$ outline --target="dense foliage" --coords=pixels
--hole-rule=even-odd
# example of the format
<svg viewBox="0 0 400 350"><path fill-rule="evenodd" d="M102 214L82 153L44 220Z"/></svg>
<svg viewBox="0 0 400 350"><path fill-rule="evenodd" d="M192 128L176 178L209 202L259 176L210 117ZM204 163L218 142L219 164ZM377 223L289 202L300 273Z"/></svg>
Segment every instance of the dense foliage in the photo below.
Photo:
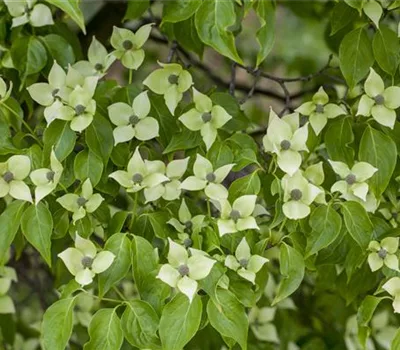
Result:
<svg viewBox="0 0 400 350"><path fill-rule="evenodd" d="M400 349L399 193L400 168L397 163L400 129L397 113L400 107L399 42L400 2L387 0L303 1L235 0L191 0L108 2L69 0L5 0L0 3L0 349L24 350L103 349L182 350L248 349L315 350Z"/></svg>

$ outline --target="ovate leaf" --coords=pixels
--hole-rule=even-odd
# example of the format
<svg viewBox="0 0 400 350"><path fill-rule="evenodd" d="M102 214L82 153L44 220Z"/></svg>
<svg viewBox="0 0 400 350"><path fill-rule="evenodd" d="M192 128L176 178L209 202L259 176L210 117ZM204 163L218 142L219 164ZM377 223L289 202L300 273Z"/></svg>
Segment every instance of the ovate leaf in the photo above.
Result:
<svg viewBox="0 0 400 350"><path fill-rule="evenodd" d="M275 9L276 7L274 2L269 0L257 0L254 4L254 8L260 22L261 26L257 32L257 40L259 44L260 48L257 55L257 61L256 66L258 67L265 59L272 49L274 44L275 38Z"/></svg>
<svg viewBox="0 0 400 350"><path fill-rule="evenodd" d="M325 134L325 143L330 159L343 162L351 166L354 161L354 150L351 146L354 140L354 135L353 133L351 121L349 117L345 117L347 118L338 119L331 123Z"/></svg>
<svg viewBox="0 0 400 350"><path fill-rule="evenodd" d="M93 186L97 185L101 178L104 166L101 158L93 152L89 150L83 150L75 157L74 164L74 173L76 178L81 181L84 181L89 178Z"/></svg>
<svg viewBox="0 0 400 350"><path fill-rule="evenodd" d="M100 115L96 114L92 122L86 130L86 141L88 146L90 150L102 159L105 164L106 164L111 154L113 147L113 138L109 136L112 135L112 128L110 122Z"/></svg>
<svg viewBox="0 0 400 350"><path fill-rule="evenodd" d="M200 6L202 2L201 0L171 0L165 2L163 10L162 22L170 22L174 23L183 21L191 17L197 10Z"/></svg>
<svg viewBox="0 0 400 350"><path fill-rule="evenodd" d="M54 149L56 156L59 161L63 161L73 150L75 145L76 140L76 136L75 132L71 130L68 122L61 120L54 120L45 130L43 137L44 145L44 149L45 153L44 158L49 159L52 147L54 147Z"/></svg>
<svg viewBox="0 0 400 350"><path fill-rule="evenodd" d="M56 6L62 10L74 20L82 30L84 34L86 34L85 23L84 17L79 5L80 0L47 0L47 2L52 4Z"/></svg>
<svg viewBox="0 0 400 350"><path fill-rule="evenodd" d="M399 65L399 61L400 57L399 53L400 49L399 38L398 40L397 34L388 27L384 25L381 25L379 30L375 33L372 44L373 48L374 55L377 62L382 69L389 74L393 76L396 72Z"/></svg>

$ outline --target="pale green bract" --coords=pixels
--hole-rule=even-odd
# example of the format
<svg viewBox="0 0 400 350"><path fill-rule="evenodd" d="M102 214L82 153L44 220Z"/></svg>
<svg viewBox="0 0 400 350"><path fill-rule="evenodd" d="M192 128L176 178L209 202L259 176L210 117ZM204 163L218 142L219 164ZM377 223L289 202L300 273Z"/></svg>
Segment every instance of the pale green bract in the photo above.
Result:
<svg viewBox="0 0 400 350"><path fill-rule="evenodd" d="M400 107L400 87L396 86L392 86L385 88L382 78L371 67L370 73L364 84L365 93L360 99L358 107L357 115L371 116L380 124L393 129L396 119L396 114L395 110Z"/></svg>
<svg viewBox="0 0 400 350"><path fill-rule="evenodd" d="M311 126L317 135L321 134L320 133L326 125L329 119L333 119L337 117L346 113L341 107L335 104L329 102L329 97L321 86L317 93L314 94L312 101L304 103L296 109L296 112L300 113L309 117L309 121Z"/></svg>
<svg viewBox="0 0 400 350"><path fill-rule="evenodd" d="M0 269L0 314L12 314L16 312L15 308L14 303L10 296L7 294L11 286L12 282L18 282L18 281L15 269L7 266L2 266Z"/></svg>
<svg viewBox="0 0 400 350"><path fill-rule="evenodd" d="M369 243L368 250L372 252L368 256L368 263L370 267L373 272L379 270L385 265L390 269L398 271L399 269L399 261L396 252L398 251L399 241L399 237L385 237L380 243L376 241L372 241Z"/></svg>
<svg viewBox="0 0 400 350"><path fill-rule="evenodd" d="M214 170L211 162L199 154L198 153L193 168L194 176L190 176L183 181L180 187L185 190L194 191L198 191L203 190L207 197L214 200L228 199L228 191L222 183L229 173L235 164L228 164Z"/></svg>
<svg viewBox="0 0 400 350"><path fill-rule="evenodd" d="M225 259L225 266L235 271L243 278L255 284L256 273L262 268L265 263L270 260L258 255L251 255L250 248L245 238L243 238L237 247L235 252L235 256L231 255L227 255Z"/></svg>
<svg viewBox="0 0 400 350"><path fill-rule="evenodd" d="M389 293L393 298L393 308L395 313L400 313L400 278L398 277L393 277L385 283L382 287L385 291Z"/></svg>
<svg viewBox="0 0 400 350"><path fill-rule="evenodd" d="M193 85L192 77L188 71L184 70L180 64L172 63L171 64L158 62L162 68L156 70L149 75L143 82L150 90L157 94L164 95L164 98L167 108L173 115L177 106L183 97L183 93L189 89Z"/></svg>
<svg viewBox="0 0 400 350"><path fill-rule="evenodd" d="M45 197L55 190L61 178L63 171L63 166L58 160L53 149L50 156L50 168L45 168L37 169L31 172L30 176L31 180L36 187L35 190L35 203L37 204Z"/></svg>
<svg viewBox="0 0 400 350"><path fill-rule="evenodd" d="M214 105L209 97L201 93L194 88L193 89L193 99L196 107L192 109L180 116L179 119L186 127L192 131L200 131L201 135L206 146L206 149L209 150L215 141L217 136L217 130L226 124L232 117L227 113L225 109L218 105Z"/></svg>
<svg viewBox="0 0 400 350"><path fill-rule="evenodd" d="M12 81L10 81L9 86L7 89L7 85L3 79L3 78L0 77L0 102L5 102L10 96L12 91L13 85Z"/></svg>
<svg viewBox="0 0 400 350"><path fill-rule="evenodd" d="M115 258L114 254L105 250L98 252L96 247L90 240L82 238L76 233L75 244L75 248L68 248L59 254L58 257L61 258L68 270L75 278L76 282L83 286L91 284L94 276L107 270L113 262Z"/></svg>
<svg viewBox="0 0 400 350"><path fill-rule="evenodd" d="M257 197L256 195L245 195L236 199L231 206L228 200L220 200L219 204L219 208L221 213L220 217L217 222L219 232L220 236L231 233L239 232L241 231L255 229L259 230L259 228L253 214L255 208Z"/></svg>
<svg viewBox="0 0 400 350"><path fill-rule="evenodd" d="M30 173L31 169L31 163L30 158L24 155L13 155L5 162L0 163L0 198L10 195L11 197L25 201L32 202L32 198L30 190L28 186L24 181Z"/></svg>
<svg viewBox="0 0 400 350"><path fill-rule="evenodd" d="M134 138L135 138L141 141L146 141L159 136L159 125L157 119L148 116L151 108L150 101L147 94L147 91L143 91L133 100L132 107L125 103L120 102L110 105L108 109L109 116L112 123L117 126L113 131L113 133L115 144L126 142Z"/></svg>
<svg viewBox="0 0 400 350"><path fill-rule="evenodd" d="M268 124L267 132L263 139L264 151L276 154L279 168L290 175L293 175L300 167L302 160L301 151L308 151L306 143L308 136L308 123L301 127L299 127L299 114L297 113L290 114L279 118L271 108Z"/></svg>
<svg viewBox="0 0 400 350"><path fill-rule="evenodd" d="M256 338L262 341L270 342L274 343L279 344L279 337L275 326L272 321L274 320L276 312L276 307L263 307L259 308L256 306L251 308L248 315L251 330L252 330Z"/></svg>
<svg viewBox="0 0 400 350"><path fill-rule="evenodd" d="M209 258L202 252L190 248L190 258L187 249L168 238L169 243L168 264L163 264L157 276L157 277L165 283L177 289L188 297L190 302L193 300L194 296L198 289L198 285L197 281L207 277L216 261Z"/></svg>
<svg viewBox="0 0 400 350"><path fill-rule="evenodd" d="M12 27L17 27L29 23L34 27L40 27L54 24L51 11L49 7L41 3L37 4L37 0L4 0L9 12L13 18L12 23Z"/></svg>
<svg viewBox="0 0 400 350"><path fill-rule="evenodd" d="M86 179L82 185L82 189L80 194L67 194L57 199L58 203L67 210L73 213L72 217L74 223L79 220L85 217L87 213L92 213L98 209L98 208L105 199L98 193L93 193L93 188L90 179Z"/></svg>
<svg viewBox="0 0 400 350"><path fill-rule="evenodd" d="M383 12L383 10L379 2L374 0L364 1L362 7L363 11L373 22L378 29L379 29L379 22L382 16Z"/></svg>

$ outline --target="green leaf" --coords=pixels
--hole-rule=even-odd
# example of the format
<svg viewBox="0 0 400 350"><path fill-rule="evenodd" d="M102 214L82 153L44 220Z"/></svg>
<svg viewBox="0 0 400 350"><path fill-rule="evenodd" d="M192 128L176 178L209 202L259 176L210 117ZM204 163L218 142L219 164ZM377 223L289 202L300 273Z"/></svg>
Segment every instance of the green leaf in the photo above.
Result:
<svg viewBox="0 0 400 350"><path fill-rule="evenodd" d="M73 325L73 309L76 301L76 297L68 298L57 301L48 308L44 314L41 329L41 340L44 350L65 350L67 347L69 339L72 333Z"/></svg>
<svg viewBox="0 0 400 350"><path fill-rule="evenodd" d="M333 35L357 19L359 16L358 12L351 7L347 5L343 2L338 2L334 7L331 12L330 18L331 30L330 35Z"/></svg>
<svg viewBox="0 0 400 350"><path fill-rule="evenodd" d="M69 64L73 64L75 61L75 55L72 47L67 40L65 40L62 36L54 34L50 34L41 38L43 41L48 51L54 60L56 60L59 65L63 67L68 67ZM51 61L51 65L53 64Z"/></svg>
<svg viewBox="0 0 400 350"><path fill-rule="evenodd" d="M275 305L295 292L300 285L303 279L305 271L305 265L303 256L294 248L282 242L280 249L280 272L282 276L276 295L271 305Z"/></svg>
<svg viewBox="0 0 400 350"><path fill-rule="evenodd" d="M166 2L165 3L163 9L163 14L162 19L163 23L166 22L170 22L174 23L183 21L191 17L197 10L200 6L202 2L201 0L171 0Z"/></svg>
<svg viewBox="0 0 400 350"><path fill-rule="evenodd" d="M361 326L368 326L369 323L376 309L379 304L385 297L376 297L371 295L367 295L361 304L358 310L357 317L358 325Z"/></svg>
<svg viewBox="0 0 400 350"><path fill-rule="evenodd" d="M85 24L85 20L82 12L79 6L80 0L67 0L69 1L61 0L45 0L49 3L54 5L62 10L68 15L76 22L83 32L85 35L86 33Z"/></svg>
<svg viewBox="0 0 400 350"><path fill-rule="evenodd" d="M188 51L192 51L196 53L200 57L202 57L204 49L204 44L200 39L197 32L195 25L195 16L192 16L184 21L177 23L173 25L174 33L175 38L182 47Z"/></svg>
<svg viewBox="0 0 400 350"><path fill-rule="evenodd" d="M205 44L210 46L223 55L239 63L243 63L237 52L235 45L235 38L228 28L234 25L236 21L236 16L233 1L217 0L209 0L207 1L203 1L202 4L197 11L195 17L195 23L200 38Z"/></svg>
<svg viewBox="0 0 400 350"><path fill-rule="evenodd" d="M126 234L116 233L108 239L104 247L104 250L110 251L116 256L111 266L105 271L99 275L98 283L99 285L99 294L101 297L105 294L118 282L125 277L129 270L131 263L131 243Z"/></svg>
<svg viewBox="0 0 400 350"><path fill-rule="evenodd" d="M230 147L224 142L216 141L212 146L208 152L207 155L207 159L213 164L214 168L214 169L218 168L227 164L232 164L234 160L234 156L232 151L232 147Z"/></svg>
<svg viewBox="0 0 400 350"><path fill-rule="evenodd" d="M73 150L75 145L76 140L76 136L75 132L71 130L68 122L61 120L55 120L45 129L43 137L44 147L44 158L47 159L50 157L51 150L54 145L54 150L57 157L60 162L64 160Z"/></svg>
<svg viewBox="0 0 400 350"><path fill-rule="evenodd" d="M49 266L51 267L51 238L53 230L53 218L47 206L42 201L36 205L32 204L24 213L21 219L21 228L24 235L28 242L34 246L39 252Z"/></svg>
<svg viewBox="0 0 400 350"><path fill-rule="evenodd" d="M225 109L227 113L231 115L232 119L227 122L223 127L223 129L233 132L234 131L242 131L246 129L249 125L249 121L247 117L242 110L237 100L232 96L228 93L216 92L211 95L210 97L214 105L219 105Z"/></svg>
<svg viewBox="0 0 400 350"><path fill-rule="evenodd" d="M149 238L153 236L156 236L160 238L166 238L172 236L172 231L171 226L166 223L170 218L168 212L160 212L155 212L145 213L139 216L137 223L138 229L137 227L137 232L146 237Z"/></svg>
<svg viewBox="0 0 400 350"><path fill-rule="evenodd" d="M180 150L186 150L198 147L202 142L202 138L199 132L195 132L188 130L184 130L184 131L177 133L172 136L171 140L166 148L163 152L163 154L166 154Z"/></svg>
<svg viewBox="0 0 400 350"><path fill-rule="evenodd" d="M350 88L352 88L369 73L369 68L373 65L374 61L372 46L365 29L363 27L356 29L346 35L342 41L339 50L340 67L344 77L346 80Z"/></svg>
<svg viewBox="0 0 400 350"><path fill-rule="evenodd" d="M9 204L0 216L0 264L4 264L10 246L14 239L16 234L17 234L23 212L26 202L17 200Z"/></svg>
<svg viewBox="0 0 400 350"><path fill-rule="evenodd" d="M207 314L212 327L216 329L223 337L231 338L239 344L243 350L247 350L248 324L248 319L244 307L229 290L221 289L217 289L217 298L220 304L216 305L211 298L207 304Z"/></svg>
<svg viewBox="0 0 400 350"><path fill-rule="evenodd" d="M15 67L19 72L23 81L28 76L32 74L38 73L46 66L47 60L47 53L45 48L41 42L34 36L30 36L28 37L20 37L14 41L11 50L11 56Z"/></svg>
<svg viewBox="0 0 400 350"><path fill-rule="evenodd" d="M388 27L384 25L380 25L380 30L376 31L373 40L372 45L375 58L380 67L386 72L391 75L394 76L396 72L399 65L400 55L399 56L400 47L399 40L396 33Z"/></svg>
<svg viewBox="0 0 400 350"><path fill-rule="evenodd" d="M121 326L120 320L116 312L116 308L114 309L108 308L104 308L97 311L93 317L91 321L89 326L88 331L90 338L89 342L84 345L84 350L117 350L121 348L124 338Z"/></svg>
<svg viewBox="0 0 400 350"><path fill-rule="evenodd" d="M390 137L375 129L369 126L365 130L361 138L359 152L359 160L369 163L378 169L378 170L368 181L370 187L378 199L388 186L388 185L396 166L397 158L397 149L396 144Z"/></svg>
<svg viewBox="0 0 400 350"><path fill-rule="evenodd" d="M325 143L329 156L329 158L335 161L341 161L345 163L350 166L354 163L354 149L350 146L354 140L354 136L350 117L343 118L333 121L327 130L325 134Z"/></svg>
<svg viewBox="0 0 400 350"><path fill-rule="evenodd" d="M308 235L307 240L307 257L316 253L320 250L330 245L336 239L340 232L342 224L342 220L340 215L331 207L331 204L326 206L321 206L315 209L311 214L309 223L313 231Z"/></svg>
<svg viewBox="0 0 400 350"><path fill-rule="evenodd" d="M151 305L141 300L133 300L129 301L121 319L121 323L125 336L129 343L135 347L142 349L145 348L160 349L160 341L157 335L157 332L159 324L159 317Z"/></svg>
<svg viewBox="0 0 400 350"><path fill-rule="evenodd" d="M373 230L373 226L369 218L367 213L362 205L357 202L350 201L342 203L341 207L344 218L345 225L351 237L355 240L362 250L366 250L370 241L372 237Z"/></svg>
<svg viewBox="0 0 400 350"><path fill-rule="evenodd" d="M127 10L125 14L124 21L129 20L137 19L138 18L147 10L150 5L150 1L148 0L137 0L135 1L129 1L128 4Z"/></svg>
<svg viewBox="0 0 400 350"><path fill-rule="evenodd" d="M242 177L236 180L230 185L229 190L229 197L231 201L232 201L241 196L246 195L255 194L257 195L260 191L261 187L261 183L257 171L253 171L252 173Z"/></svg>
<svg viewBox="0 0 400 350"><path fill-rule="evenodd" d="M392 341L390 350L396 350L400 348L400 328L396 333Z"/></svg>
<svg viewBox="0 0 400 350"><path fill-rule="evenodd" d="M89 150L84 150L76 155L74 162L74 172L75 176L78 180L83 181L88 178L91 180L92 186L96 186L101 178L104 166L101 158L93 152Z"/></svg>
<svg viewBox="0 0 400 350"><path fill-rule="evenodd" d="M128 218L129 212L125 211L119 211L114 214L111 219L108 226L108 231L109 235L111 235L115 233L124 232L123 228L127 218Z"/></svg>
<svg viewBox="0 0 400 350"><path fill-rule="evenodd" d="M254 8L260 22L261 26L257 32L257 40L259 44L260 48L257 55L257 61L256 66L258 67L266 58L272 49L275 41L275 11L276 7L274 2L269 0L257 0L254 4Z"/></svg>
<svg viewBox="0 0 400 350"><path fill-rule="evenodd" d="M165 307L161 315L159 332L163 350L182 350L184 347L192 338L196 333L199 328L202 314L202 305L201 298L196 295L190 304L188 297L182 294L177 294Z"/></svg>
<svg viewBox="0 0 400 350"><path fill-rule="evenodd" d="M96 114L92 122L86 130L86 142L90 150L102 159L105 165L107 163L112 151L113 147L113 138L109 135L112 135L112 128L110 122L100 115Z"/></svg>

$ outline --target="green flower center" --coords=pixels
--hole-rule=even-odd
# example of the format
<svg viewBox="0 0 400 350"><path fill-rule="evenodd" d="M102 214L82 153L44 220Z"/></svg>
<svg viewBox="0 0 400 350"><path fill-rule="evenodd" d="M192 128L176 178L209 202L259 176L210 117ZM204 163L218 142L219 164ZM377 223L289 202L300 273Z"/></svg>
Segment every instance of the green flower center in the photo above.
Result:
<svg viewBox="0 0 400 350"><path fill-rule="evenodd" d="M26 5L24 9L25 14L29 14L30 13L32 9L27 5Z"/></svg>
<svg viewBox="0 0 400 350"><path fill-rule="evenodd" d="M84 256L81 261L82 266L85 268L91 268L93 263L93 259L92 258L88 256Z"/></svg>
<svg viewBox="0 0 400 350"><path fill-rule="evenodd" d="M85 112L86 108L85 106L78 104L80 105L75 106L75 114L78 116L82 115Z"/></svg>
<svg viewBox="0 0 400 350"><path fill-rule="evenodd" d="M381 259L385 259L386 255L387 257L387 253L386 249L382 248L378 251L378 255Z"/></svg>
<svg viewBox="0 0 400 350"><path fill-rule="evenodd" d="M193 242L190 238L186 238L183 243L184 247L187 248L192 246Z"/></svg>
<svg viewBox="0 0 400 350"><path fill-rule="evenodd" d="M138 125L137 124L139 123L140 119L138 116L134 115L132 115L131 117L130 115L129 122L132 126Z"/></svg>
<svg viewBox="0 0 400 350"><path fill-rule="evenodd" d="M190 221L186 221L184 224L185 228L190 229L192 229L193 225L192 221L188 220Z"/></svg>
<svg viewBox="0 0 400 350"><path fill-rule="evenodd" d="M189 267L185 264L178 266L178 270L179 274L183 277L184 276L188 276L189 274Z"/></svg>
<svg viewBox="0 0 400 350"><path fill-rule="evenodd" d="M12 172L8 171L5 174L4 172L3 178L5 182L10 183L13 179L14 181L14 176Z"/></svg>
<svg viewBox="0 0 400 350"><path fill-rule="evenodd" d="M54 179L55 173L54 171L50 171L46 173L46 177L48 181L53 181Z"/></svg>
<svg viewBox="0 0 400 350"><path fill-rule="evenodd" d="M289 150L291 146L291 142L287 140L283 140L280 144L281 149L284 150Z"/></svg>
<svg viewBox="0 0 400 350"><path fill-rule="evenodd" d="M374 99L376 104L379 105L383 105L385 101L385 100L384 96L383 96L379 94L380 95L375 96Z"/></svg>
<svg viewBox="0 0 400 350"><path fill-rule="evenodd" d="M291 199L295 201L299 201L302 197L302 195L303 195L301 190L297 189L293 189L290 193L290 195Z"/></svg>
<svg viewBox="0 0 400 350"><path fill-rule="evenodd" d="M239 262L240 266L244 268L247 268L249 261L248 259L240 259Z"/></svg>
<svg viewBox="0 0 400 350"><path fill-rule="evenodd" d="M100 63L96 63L94 67L96 71L102 71L104 68L104 66Z"/></svg>
<svg viewBox="0 0 400 350"><path fill-rule="evenodd" d="M123 48L126 50L130 50L134 47L133 43L129 40L125 40L122 44Z"/></svg>
<svg viewBox="0 0 400 350"><path fill-rule="evenodd" d="M324 106L321 104L317 104L316 107L316 113L324 113Z"/></svg>
<svg viewBox="0 0 400 350"><path fill-rule="evenodd" d="M60 89L57 88L53 90L52 93L51 92L53 98L55 98L56 97L60 90Z"/></svg>
<svg viewBox="0 0 400 350"><path fill-rule="evenodd" d="M178 75L172 74L168 77L168 82L171 84L178 84L179 79Z"/></svg>
<svg viewBox="0 0 400 350"><path fill-rule="evenodd" d="M214 182L216 179L216 175L214 173L210 173L206 175L206 180L209 182Z"/></svg>
<svg viewBox="0 0 400 350"><path fill-rule="evenodd" d="M346 176L345 180L347 184L352 185L356 182L356 176L354 174L350 174Z"/></svg>
<svg viewBox="0 0 400 350"><path fill-rule="evenodd" d="M230 218L236 222L241 216L240 212L237 210L232 210L230 213Z"/></svg>
<svg viewBox="0 0 400 350"><path fill-rule="evenodd" d="M142 174L138 173L134 174L132 177L132 181L137 184L139 184L143 181L143 177Z"/></svg>
<svg viewBox="0 0 400 350"><path fill-rule="evenodd" d="M203 122L206 123L211 121L212 117L211 113L207 112L209 113L203 113L201 117L202 117Z"/></svg>
<svg viewBox="0 0 400 350"><path fill-rule="evenodd" d="M87 202L87 199L83 198L85 197L80 197L77 199L77 203L79 207L80 207L84 206Z"/></svg>

